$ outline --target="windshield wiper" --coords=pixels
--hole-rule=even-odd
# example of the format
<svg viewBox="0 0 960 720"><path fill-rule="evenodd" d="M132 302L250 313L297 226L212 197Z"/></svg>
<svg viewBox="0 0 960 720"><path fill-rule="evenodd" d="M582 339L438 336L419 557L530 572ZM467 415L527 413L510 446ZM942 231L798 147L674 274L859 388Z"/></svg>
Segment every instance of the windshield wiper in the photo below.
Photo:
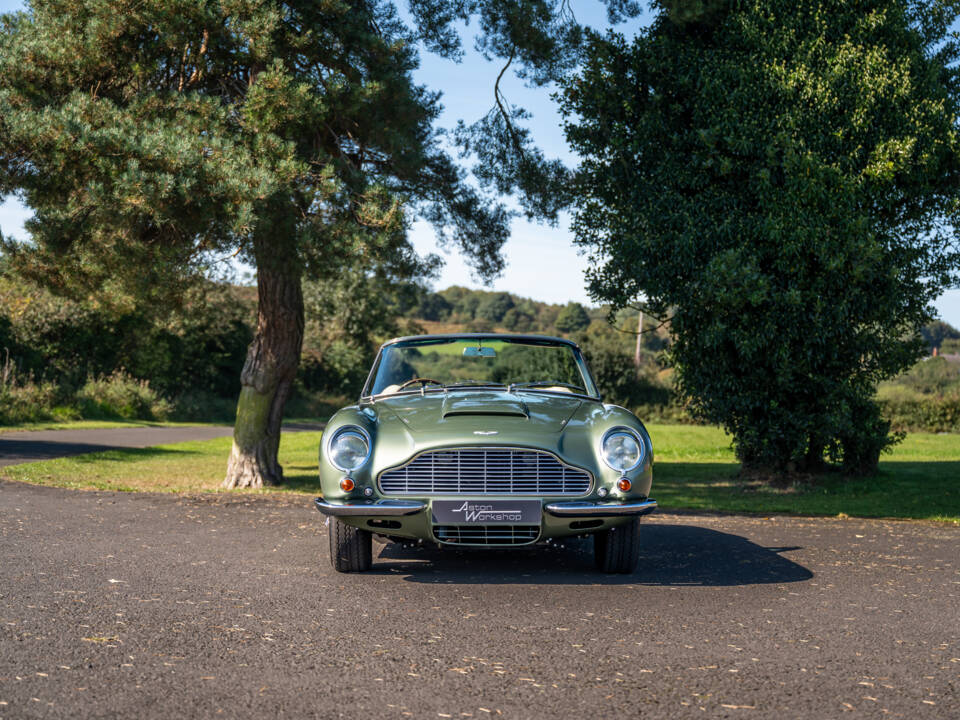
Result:
<svg viewBox="0 0 960 720"><path fill-rule="evenodd" d="M570 389L579 393L585 393L585 389L580 386L562 382L546 381L538 381L536 382L518 382L510 383L509 387L512 391L513 388L527 388L531 389L553 387L562 387Z"/></svg>
<svg viewBox="0 0 960 720"><path fill-rule="evenodd" d="M507 387L504 383L491 382L467 380L444 384L442 388L457 388L480 387Z"/></svg>

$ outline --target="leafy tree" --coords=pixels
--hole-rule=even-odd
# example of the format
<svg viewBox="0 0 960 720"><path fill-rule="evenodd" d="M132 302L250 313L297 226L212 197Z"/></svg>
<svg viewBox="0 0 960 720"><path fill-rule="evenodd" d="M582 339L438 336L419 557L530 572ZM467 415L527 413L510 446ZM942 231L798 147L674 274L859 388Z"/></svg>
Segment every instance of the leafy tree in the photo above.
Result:
<svg viewBox="0 0 960 720"><path fill-rule="evenodd" d="M102 297L104 301L162 304L225 256L237 255L257 268L258 321L244 369L226 486L257 486L283 479L277 459L282 414L300 359L304 325L302 277L334 277L341 268L372 267L385 258L411 250L404 231L414 215L425 218L469 256L482 276L499 272L510 213L482 191L519 192L519 202L526 215L551 220L566 200L566 171L533 147L522 109L510 106L496 82L491 113L472 125L460 124L453 136L464 152L476 154L477 191L444 148L434 122L440 111L438 95L412 82L419 46L453 60L461 56L457 24L478 19L476 43L485 56L539 86L557 80L574 63L581 33L565 2L550 0L523 2L409 0L409 24L389 0L348 0L344 2L253 0L32 0L29 11L0 18L0 195L16 191L36 214L28 224L30 244L5 243L12 264L61 292ZM606 0L612 20L639 12L633 0Z"/></svg>
<svg viewBox="0 0 960 720"><path fill-rule="evenodd" d="M477 306L476 313L476 317L493 323L497 323L501 322L505 314L514 307L514 301L510 294L505 292L499 292L487 295L483 301Z"/></svg>
<svg viewBox="0 0 960 720"><path fill-rule="evenodd" d="M502 323L504 327L511 331L520 332L528 332L532 327L534 320L534 315L522 307L513 307L505 313L502 319Z"/></svg>
<svg viewBox="0 0 960 720"><path fill-rule="evenodd" d="M935 320L925 325L921 330L921 336L929 349L940 348L945 340L951 340L960 339L960 332L950 324L940 320Z"/></svg>
<svg viewBox="0 0 960 720"><path fill-rule="evenodd" d="M470 292L461 296L454 306L455 311L462 321L470 320L474 318L478 307L481 302L481 296L477 293Z"/></svg>
<svg viewBox="0 0 960 720"><path fill-rule="evenodd" d="M671 400L669 388L657 384L649 372L638 376L634 364L632 336L618 332L608 325L599 323L592 326L580 343L592 374L605 401L634 408L646 404L666 406Z"/></svg>
<svg viewBox="0 0 960 720"><path fill-rule="evenodd" d="M125 311L103 306L95 300L77 301L59 297L8 272L0 274L0 353L5 348L21 373L58 384L62 392L69 395L92 377L107 376L122 369L137 379L148 380L153 387L176 401L186 393L203 393L218 397L235 396L238 377L250 341L254 301L242 296L247 289L205 282L187 290L177 310L158 317L141 307Z"/></svg>
<svg viewBox="0 0 960 720"><path fill-rule="evenodd" d="M538 329L544 332L555 332L555 324L561 310L561 306L544 304L539 309L537 316L537 323Z"/></svg>
<svg viewBox="0 0 960 720"><path fill-rule="evenodd" d="M871 472L891 438L872 398L877 382L911 366L921 348L916 331L931 319L931 301L957 279L956 213L960 200L957 45L948 30L958 15L957 3L925 0L718 0L702 3L657 2L654 24L630 43L615 34L590 39L583 72L564 86L568 139L584 160L574 187L580 202L574 225L578 242L591 250L594 266L589 275L591 294L619 309L645 297L645 312L671 320L674 342L670 350L679 387L700 417L723 424L733 434L735 449L746 468L816 470L827 456L852 473Z"/></svg>
<svg viewBox="0 0 960 720"><path fill-rule="evenodd" d="M555 322L556 328L563 333L570 333L577 332L584 329L590 325L590 319L585 309L581 304L574 302L570 302L561 310Z"/></svg>
<svg viewBox="0 0 960 720"><path fill-rule="evenodd" d="M425 288L419 283L431 277L432 267L425 267L413 256L398 255L372 269L360 267L332 278L305 281L304 286L306 317L304 345L304 384L311 388L343 397L358 397L373 359L376 342L399 333L403 307L414 305L417 297L425 294ZM417 283L410 279L416 269L428 271Z"/></svg>
<svg viewBox="0 0 960 720"><path fill-rule="evenodd" d="M425 294L413 312L414 315L425 320L436 321L446 320L454 309L444 296L438 293L429 292Z"/></svg>

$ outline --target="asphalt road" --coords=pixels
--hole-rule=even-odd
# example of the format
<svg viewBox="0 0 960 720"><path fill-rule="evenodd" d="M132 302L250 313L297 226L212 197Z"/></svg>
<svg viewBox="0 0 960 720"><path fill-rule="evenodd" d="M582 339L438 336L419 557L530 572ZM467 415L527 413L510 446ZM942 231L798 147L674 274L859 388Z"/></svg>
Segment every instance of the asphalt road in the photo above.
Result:
<svg viewBox="0 0 960 720"><path fill-rule="evenodd" d="M190 497L71 491L0 482L0 718L126 718L293 717L346 718L845 717L957 718L960 670L960 527L906 522L659 514L645 521L643 567L633 576L611 577L593 572L588 543L523 551L474 552L386 547L368 575L337 575L329 568L324 520L303 497L226 496Z"/></svg>
<svg viewBox="0 0 960 720"><path fill-rule="evenodd" d="M232 427L222 426L201 426L197 427L146 427L64 430L28 431L17 431L0 434L0 467L70 455L75 455L117 448L140 448L158 445L228 436L232 434Z"/></svg>

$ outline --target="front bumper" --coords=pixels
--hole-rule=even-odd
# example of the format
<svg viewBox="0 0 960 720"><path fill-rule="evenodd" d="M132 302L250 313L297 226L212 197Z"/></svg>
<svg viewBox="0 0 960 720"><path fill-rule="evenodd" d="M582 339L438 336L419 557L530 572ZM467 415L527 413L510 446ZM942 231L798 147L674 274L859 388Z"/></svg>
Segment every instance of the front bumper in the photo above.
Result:
<svg viewBox="0 0 960 720"><path fill-rule="evenodd" d="M427 503L422 501L385 499L373 501L331 502L318 497L314 500L317 508L323 514L340 517L398 517L414 515L427 508ZM622 517L647 515L657 509L656 500L649 499L644 501L619 503L580 501L547 503L544 507L545 513L562 518Z"/></svg>
<svg viewBox="0 0 960 720"><path fill-rule="evenodd" d="M315 500L315 505L322 514L340 517L394 517L414 515L426 508L426 503L419 501L395 500L358 501L354 502L328 502L318 496Z"/></svg>
<svg viewBox="0 0 960 720"><path fill-rule="evenodd" d="M648 514L656 510L657 504L656 500L649 499L643 501L618 503L582 501L549 503L545 505L545 512L558 517L574 517L578 518L591 517L609 517L640 516Z"/></svg>

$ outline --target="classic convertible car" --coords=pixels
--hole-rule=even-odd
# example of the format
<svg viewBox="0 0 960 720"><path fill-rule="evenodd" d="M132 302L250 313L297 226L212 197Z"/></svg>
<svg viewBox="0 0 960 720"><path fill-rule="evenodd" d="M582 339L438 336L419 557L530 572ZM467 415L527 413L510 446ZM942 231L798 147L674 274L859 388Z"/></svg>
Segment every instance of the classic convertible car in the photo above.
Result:
<svg viewBox="0 0 960 720"><path fill-rule="evenodd" d="M329 516L330 561L338 572L359 572L371 568L373 535L382 540L434 542L443 545L499 547L522 546L564 537L593 534L597 567L606 572L632 573L639 558L639 518L657 508L649 495L652 479L652 445L643 424L626 409L603 403L578 346L569 340L534 335L462 334L403 337L382 345L358 403L338 411L326 427L321 444L319 470L323 497L314 501L319 511Z"/></svg>

